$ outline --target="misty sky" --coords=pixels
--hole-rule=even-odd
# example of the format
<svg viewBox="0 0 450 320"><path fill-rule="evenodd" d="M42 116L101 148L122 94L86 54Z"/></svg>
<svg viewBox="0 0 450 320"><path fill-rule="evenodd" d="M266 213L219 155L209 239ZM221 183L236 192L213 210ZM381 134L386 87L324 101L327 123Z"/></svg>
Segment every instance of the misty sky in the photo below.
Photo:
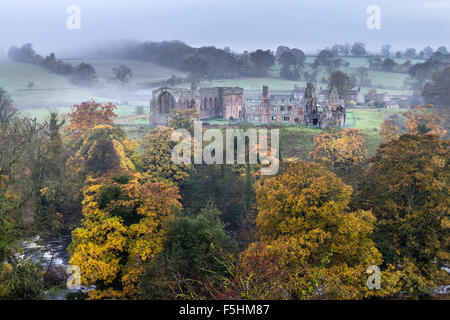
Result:
<svg viewBox="0 0 450 320"><path fill-rule="evenodd" d="M279 44L297 47L312 54L318 49L338 43L363 41L369 50L378 51L381 45L388 43L392 45L394 50L414 47L420 50L429 45L435 49L441 45L450 46L450 0L313 0L120 0L0 0L0 46L5 54L10 46L31 42L39 53L46 54L51 51L67 56L76 49L99 43L125 39L158 41L177 39L194 46L213 45L222 48L229 45L233 51L252 50L261 48L274 50ZM369 5L378 5L381 9L381 30L369 30L366 26L367 15L366 10ZM66 10L71 5L78 5L81 9L81 30L68 30L66 26L67 15Z"/></svg>

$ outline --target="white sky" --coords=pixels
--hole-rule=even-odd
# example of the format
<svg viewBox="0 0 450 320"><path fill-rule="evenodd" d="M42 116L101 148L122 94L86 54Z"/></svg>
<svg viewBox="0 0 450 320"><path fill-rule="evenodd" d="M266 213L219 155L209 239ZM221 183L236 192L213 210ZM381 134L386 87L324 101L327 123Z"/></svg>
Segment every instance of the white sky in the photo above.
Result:
<svg viewBox="0 0 450 320"><path fill-rule="evenodd" d="M443 44L450 49L450 0L244 0L23 0L0 0L0 47L5 53L11 45L20 45L26 42L32 42L39 53L46 54L51 51L59 52L67 56L78 48L101 42L126 39L159 41L177 39L194 46L213 45L222 48L229 45L234 51L251 50L261 48L274 50L278 45L294 46L310 53L322 48L338 43L363 41L369 50L378 50L385 43L391 44L394 50L414 47L420 50L429 45L435 49ZM367 15L366 10L371 4L381 7L381 30L369 30L366 26ZM66 29L67 9L71 5L78 5L81 9L81 30L70 30Z"/></svg>

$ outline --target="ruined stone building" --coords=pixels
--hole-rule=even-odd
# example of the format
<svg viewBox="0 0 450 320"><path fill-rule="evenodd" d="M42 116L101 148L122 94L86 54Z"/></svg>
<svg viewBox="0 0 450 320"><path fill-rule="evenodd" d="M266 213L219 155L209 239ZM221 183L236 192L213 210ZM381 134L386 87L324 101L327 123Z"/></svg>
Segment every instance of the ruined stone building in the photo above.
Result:
<svg viewBox="0 0 450 320"><path fill-rule="evenodd" d="M293 123L303 123L303 108L300 99L290 96L281 97L283 96L274 97L270 96L268 86L263 86L263 94L261 99L246 99L245 104L245 119L247 122L270 123L274 122Z"/></svg>
<svg viewBox="0 0 450 320"><path fill-rule="evenodd" d="M245 119L247 122L268 123L286 123L299 124L322 127L330 125L344 126L346 113L343 101L340 99L336 89L332 89L321 112L318 110L317 99L313 83L308 83L306 88L301 94L299 89L291 95L283 97L270 95L268 87L263 86L263 94L261 99L247 99L245 102Z"/></svg>
<svg viewBox="0 0 450 320"><path fill-rule="evenodd" d="M234 87L220 87L202 88L198 89L194 87L187 89L171 88L165 87L152 91L152 99L150 103L150 123L153 127L158 125L167 126L170 119L170 113L174 110L182 110L192 108L196 109L202 120L212 119L217 118L227 120L239 120L243 118L244 93L242 88Z"/></svg>
<svg viewBox="0 0 450 320"><path fill-rule="evenodd" d="M324 128L328 126L334 126L342 127L345 125L346 117L346 112L344 100L340 98L336 87L333 87L330 92L328 97L326 106L323 109L320 115L318 125L319 127Z"/></svg>
<svg viewBox="0 0 450 320"><path fill-rule="evenodd" d="M329 93L323 108L319 111L315 89L313 83L308 83L305 89L296 88L288 94L282 94L270 95L268 86L264 86L262 96L246 99L244 104L244 89L236 87L222 87L181 89L164 87L153 91L153 95L150 105L150 125L155 126L167 126L170 119L170 113L174 110L182 110L192 108L196 109L202 120L219 119L251 122L256 123L274 123L299 124L322 127L330 125L344 126L346 113L344 103L339 97L337 90L333 88Z"/></svg>

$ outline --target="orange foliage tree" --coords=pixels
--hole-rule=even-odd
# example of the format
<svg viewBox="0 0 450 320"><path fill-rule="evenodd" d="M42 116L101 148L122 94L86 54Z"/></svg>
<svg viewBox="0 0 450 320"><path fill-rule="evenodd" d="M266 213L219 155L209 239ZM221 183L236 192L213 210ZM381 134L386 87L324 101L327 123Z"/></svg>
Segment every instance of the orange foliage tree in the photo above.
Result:
<svg viewBox="0 0 450 320"><path fill-rule="evenodd" d="M114 118L118 116L113 112L117 107L111 103L103 105L92 100L91 101L83 102L79 105L75 105L71 107L71 112L69 113L70 121L69 129L73 132L74 135L79 135L83 133L86 129L91 128L98 124L103 123L112 123Z"/></svg>

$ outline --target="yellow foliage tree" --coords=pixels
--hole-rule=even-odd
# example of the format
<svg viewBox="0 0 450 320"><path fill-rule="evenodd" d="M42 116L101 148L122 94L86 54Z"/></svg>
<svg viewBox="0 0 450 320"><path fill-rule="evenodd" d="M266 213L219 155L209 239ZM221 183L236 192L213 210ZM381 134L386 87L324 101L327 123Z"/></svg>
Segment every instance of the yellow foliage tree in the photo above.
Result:
<svg viewBox="0 0 450 320"><path fill-rule="evenodd" d="M371 238L375 219L370 211L349 211L349 204L352 188L346 185L333 173L328 171L322 165L297 162L293 164L281 175L263 180L257 187L256 195L258 214L256 222L260 238L266 250L260 251L260 243L252 244L241 258L246 265L257 252L272 257L277 257L274 264L269 264L265 270L281 270L288 273L287 280L284 280L285 294L287 298L305 298L320 297L340 299L356 299L370 296L391 294L395 291L396 275L388 272L382 279L382 290L374 292L367 290L365 270L372 265L381 265L382 259ZM269 257L269 261L275 261Z"/></svg>
<svg viewBox="0 0 450 320"><path fill-rule="evenodd" d="M441 138L446 135L446 131L443 127L442 120L439 116L435 111L433 105L428 105L424 106L415 106L409 111L403 114L406 119L405 123L408 129L408 134L425 134L436 135Z"/></svg>
<svg viewBox="0 0 450 320"><path fill-rule="evenodd" d="M413 297L417 297L431 294L441 285L449 282L449 274L442 268L450 264L449 243L450 227L449 208L450 202L448 181L450 177L449 163L450 155L450 144L448 140L440 140L438 136L428 134L416 135L405 134L380 146L375 157L369 160L370 166L359 187L358 194L355 198L355 204L362 209L371 208L377 217L377 246L383 254L386 261L395 265L403 272L402 281L403 292Z"/></svg>
<svg viewBox="0 0 450 320"><path fill-rule="evenodd" d="M444 128L444 122L442 118L435 110L434 105L426 105L424 106L414 106L408 111L402 114L404 116L394 115L384 121L381 127L380 134L384 141L389 141L397 138L406 133L416 135L436 135L441 138L445 136L447 132Z"/></svg>
<svg viewBox="0 0 450 320"><path fill-rule="evenodd" d="M98 177L107 175L111 176L123 174L124 175L129 175L136 171L136 164L139 163L137 148L137 143L133 140L129 140L121 129L111 124L99 124L88 130L79 138L74 141L75 154L67 161L67 166L78 171L78 174L85 177L88 176Z"/></svg>
<svg viewBox="0 0 450 320"><path fill-rule="evenodd" d="M146 180L152 182L161 181L178 184L189 176L189 172L193 169L191 165L181 164L179 165L174 163L171 158L173 149L178 142L171 141L172 134L175 130L173 128L159 127L150 132L141 142L142 150L141 159Z"/></svg>
<svg viewBox="0 0 450 320"><path fill-rule="evenodd" d="M331 130L319 135L314 138L314 150L310 153L310 157L315 161L324 164L333 170L341 170L348 173L352 166L355 166L363 162L367 154L367 151L365 145L365 140L360 129L346 129L338 130Z"/></svg>
<svg viewBox="0 0 450 320"><path fill-rule="evenodd" d="M175 110L170 113L171 118L169 122L169 126L175 129L185 129L192 133L193 134L194 125L194 121L201 119L198 113L195 108L193 109Z"/></svg>
<svg viewBox="0 0 450 320"><path fill-rule="evenodd" d="M380 134L384 141L389 141L393 139L398 138L401 134L401 128L398 123L391 119L387 119L382 123L381 127Z"/></svg>
<svg viewBox="0 0 450 320"><path fill-rule="evenodd" d="M99 179L91 179L86 182L84 192L82 226L74 231L70 250L72 254L70 264L80 266L83 285L96 285L97 289L90 292L90 298L127 298L136 297L137 292L136 287L138 281L144 273L144 263L160 252L165 230L165 224L172 220L176 211L180 209L178 189L162 183L158 183L141 185L134 179L124 184L109 180Z"/></svg>
<svg viewBox="0 0 450 320"><path fill-rule="evenodd" d="M123 298L137 297L136 285L144 272L144 263L156 256L161 249L166 223L172 219L177 210L181 209L180 198L178 188L162 182L142 183L145 179L136 170L135 163L139 162L136 151L137 145L134 141L128 140L122 130L112 125L102 124L86 131L77 142L79 149L71 161L86 176L83 192L82 226L73 232L72 243L70 247L71 257L70 264L81 267L82 283L89 286L95 285L97 289L89 292L90 299Z"/></svg>

